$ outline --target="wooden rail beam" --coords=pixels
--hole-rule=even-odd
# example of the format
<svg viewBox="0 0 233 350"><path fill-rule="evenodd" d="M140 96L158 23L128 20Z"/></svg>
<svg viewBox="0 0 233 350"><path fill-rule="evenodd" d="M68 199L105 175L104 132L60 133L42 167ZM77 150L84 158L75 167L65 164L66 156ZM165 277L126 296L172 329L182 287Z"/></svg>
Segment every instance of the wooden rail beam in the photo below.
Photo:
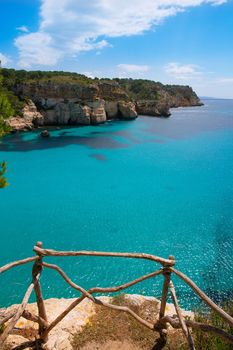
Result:
<svg viewBox="0 0 233 350"><path fill-rule="evenodd" d="M39 254L45 256L64 256L62 257L69 256L93 256L112 257L116 257L121 258L119 257L128 258L133 258L150 260L161 264L164 266L172 266L176 263L175 262L174 260L165 259L160 257L149 254L139 253L130 253L120 252L122 253L114 252L110 252L88 251L57 251L49 249L43 249L35 245L34 250L34 251Z"/></svg>
<svg viewBox="0 0 233 350"><path fill-rule="evenodd" d="M194 282L184 274L174 268L175 260L172 255L167 259L149 254L140 253L112 252L84 251L57 251L49 249L43 249L41 241L37 243L33 250L36 252L36 256L12 262L0 267L0 274L14 267L34 261L32 272L32 282L29 286L19 307L7 312L4 311L0 316L0 325L8 322L0 337L0 346L14 329L14 327L20 317L23 317L39 324L39 334L40 338L33 342L26 342L36 346L46 342L50 331L76 306L87 297L96 304L116 310L128 313L139 322L148 328L160 333L160 338L153 348L154 350L163 349L166 344L167 336L167 323L170 323L173 328L181 328L189 343L190 349L195 350L192 338L188 327L199 329L206 332L213 332L233 344L233 336L218 328L213 326L195 322L191 320L185 320L182 315L178 302L175 289L171 279L171 273L175 274L191 287L196 294L213 310L219 314L232 328L233 326L233 318L212 301ZM72 281L59 266L42 262L44 256L95 256L104 257L127 258L145 259L161 264L162 268L158 270L121 285L105 288L97 287L86 290ZM143 319L129 308L125 306L120 306L111 304L94 297L93 293L113 293L122 290L163 273L164 281L159 316L159 320L154 325ZM48 322L40 282L40 277L44 266L56 270L71 287L79 291L82 295L74 301L58 316L49 325ZM169 287L178 318L178 320L165 315L168 291ZM26 310L26 306L30 297L33 287L35 291L38 310L38 316L32 314ZM25 348L26 343L18 347L17 350Z"/></svg>
<svg viewBox="0 0 233 350"><path fill-rule="evenodd" d="M9 263L5 265L0 268L0 274L7 271L8 270L14 267L24 264L32 262L38 259L38 256L33 256L35 257L31 257L16 261Z"/></svg>
<svg viewBox="0 0 233 350"><path fill-rule="evenodd" d="M0 349L7 337L11 331L14 327L17 322L22 315L25 309L29 299L34 287L34 283L31 283L28 288L25 294L21 304L19 306L16 313L6 327L3 332L0 336Z"/></svg>
<svg viewBox="0 0 233 350"><path fill-rule="evenodd" d="M189 320L185 320L186 326L194 329L198 329L204 332L210 332L220 337L231 344L233 344L233 335L229 334L223 330L214 326ZM162 319L157 322L160 324L164 324L169 323L173 328L177 329L181 328L181 325L179 319L171 317L166 315Z"/></svg>
<svg viewBox="0 0 233 350"><path fill-rule="evenodd" d="M187 284L193 289L193 290L201 299L203 301L213 310L217 313L232 327L233 327L233 318L229 315L217 305L200 289L191 279L181 272L173 268L171 268L172 272L173 272L179 277Z"/></svg>
<svg viewBox="0 0 233 350"><path fill-rule="evenodd" d="M74 281L70 280L63 270L56 265L49 264L47 263L43 263L43 266L54 269L62 276L69 285L83 294L83 298L79 298L80 302L86 297L93 301L96 304L111 308L112 309L129 313L129 314L142 324L148 328L152 330L154 329L154 325L150 323L143 319L129 308L128 307L112 305L112 304L102 301L92 296L93 290L91 294L90 291L87 291L73 282ZM52 326L51 323L46 330L45 329L44 334L48 335L48 334L51 330L58 322L54 321ZM66 314L62 313L63 318ZM60 323L61 319L58 315ZM70 310L70 308L68 312L72 311ZM158 270L157 273L158 275Z"/></svg>

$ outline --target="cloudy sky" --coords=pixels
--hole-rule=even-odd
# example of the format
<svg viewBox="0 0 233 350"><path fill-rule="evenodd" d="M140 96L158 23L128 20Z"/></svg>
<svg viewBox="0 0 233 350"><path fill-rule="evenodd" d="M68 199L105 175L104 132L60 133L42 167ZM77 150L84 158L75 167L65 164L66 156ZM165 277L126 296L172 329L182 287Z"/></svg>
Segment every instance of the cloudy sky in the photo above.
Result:
<svg viewBox="0 0 233 350"><path fill-rule="evenodd" d="M168 83L191 85L200 96L208 96L233 98L233 0L71 0L0 0L0 58L3 67L12 67L17 69L38 70L62 70L78 72L95 77L122 77L145 78Z"/></svg>

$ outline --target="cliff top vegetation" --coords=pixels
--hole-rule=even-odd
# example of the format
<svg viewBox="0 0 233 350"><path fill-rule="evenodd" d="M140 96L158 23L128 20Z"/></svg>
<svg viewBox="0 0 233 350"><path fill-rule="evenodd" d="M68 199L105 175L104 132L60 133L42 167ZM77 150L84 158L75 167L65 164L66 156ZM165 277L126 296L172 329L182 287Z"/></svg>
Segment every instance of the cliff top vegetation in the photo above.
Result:
<svg viewBox="0 0 233 350"><path fill-rule="evenodd" d="M164 91L170 94L174 95L182 93L190 94L190 89L188 86L176 85L164 85L161 83L146 79L118 78L108 79L110 78L91 78L75 72L53 71L32 71L9 69L5 68L1 70L2 84L6 89L11 90L17 84L43 83L64 84L74 84L87 85L91 84L100 85L107 83L119 87L127 93L131 99L136 100L140 99L153 100L157 99L160 92Z"/></svg>

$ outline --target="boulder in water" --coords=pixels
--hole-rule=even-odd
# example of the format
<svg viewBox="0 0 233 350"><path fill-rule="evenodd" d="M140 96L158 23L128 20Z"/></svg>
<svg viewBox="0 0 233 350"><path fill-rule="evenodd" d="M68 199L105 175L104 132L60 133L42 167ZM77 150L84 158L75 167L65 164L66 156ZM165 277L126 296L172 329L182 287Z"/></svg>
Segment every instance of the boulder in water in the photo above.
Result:
<svg viewBox="0 0 233 350"><path fill-rule="evenodd" d="M42 136L40 137L46 137L44 138L49 137L50 137L50 132L49 134L48 130L43 130L40 135Z"/></svg>

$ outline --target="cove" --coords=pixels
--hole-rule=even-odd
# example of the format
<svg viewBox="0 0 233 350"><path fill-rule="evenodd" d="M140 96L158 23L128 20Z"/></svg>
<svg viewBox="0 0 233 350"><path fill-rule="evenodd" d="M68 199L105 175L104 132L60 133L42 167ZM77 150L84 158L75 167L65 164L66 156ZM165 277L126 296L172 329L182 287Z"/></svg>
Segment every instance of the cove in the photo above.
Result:
<svg viewBox="0 0 233 350"><path fill-rule="evenodd" d="M202 107L172 109L172 116L167 119L142 116L133 121L121 121L109 122L103 125L49 130L52 136L47 139L40 138L38 131L7 136L0 142L0 159L8 162L7 178L11 186L0 191L1 247L0 265L25 257L33 255L32 246L39 240L43 241L44 247L60 250L94 250L140 252L150 253L166 258L172 254L177 260L176 267L188 275L215 301L227 299L233 294L233 268L229 262L233 252L233 183L233 100L206 100ZM121 284L159 267L149 262L108 258L95 258L82 257L46 259L58 263L75 282L86 288ZM1 294L0 299L1 306L19 302L31 278L30 266L16 268L2 275L0 281ZM44 271L42 279L44 297L74 297L78 294L69 288L54 271ZM157 277L129 289L129 292L160 297L162 278ZM198 302L191 290L178 280L174 279L181 306L192 309Z"/></svg>

